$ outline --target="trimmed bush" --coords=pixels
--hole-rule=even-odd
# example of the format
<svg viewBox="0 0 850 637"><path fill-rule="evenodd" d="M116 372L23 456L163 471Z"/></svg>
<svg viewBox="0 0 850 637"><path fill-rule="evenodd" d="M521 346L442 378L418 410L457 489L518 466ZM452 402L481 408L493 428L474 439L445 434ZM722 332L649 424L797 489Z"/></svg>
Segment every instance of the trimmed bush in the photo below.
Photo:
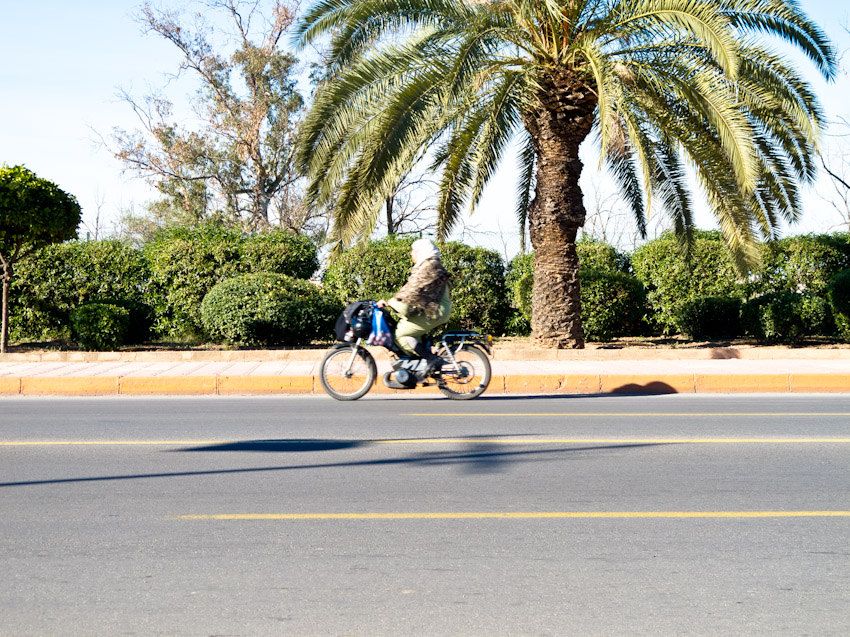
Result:
<svg viewBox="0 0 850 637"><path fill-rule="evenodd" d="M768 344L778 343L795 344L804 336L811 335L814 323L823 320L823 304L818 302L813 295L805 295L794 292L777 292L752 299L743 305L741 316L744 332Z"/></svg>
<svg viewBox="0 0 850 637"><path fill-rule="evenodd" d="M581 287L582 321L586 339L590 341L608 341L615 337L640 334L643 330L645 307L645 291L640 282L632 276L623 271L606 269L606 266L624 267L625 263L611 246L599 243L582 242L578 244L580 259L587 263L600 265L582 265L580 271ZM529 334L532 313L533 265L533 254L515 256L509 265L506 280L514 313L509 319L508 325L514 334Z"/></svg>
<svg viewBox="0 0 850 637"><path fill-rule="evenodd" d="M505 285L504 263L498 253L478 247L474 248L458 242L449 242L440 247L442 261L450 275L452 312L448 328L478 329L495 334L503 334L510 312ZM367 298L389 298L402 287L407 280L412 266L410 248L414 238L390 236L379 240L361 244L332 257L323 278L324 289L344 302Z"/></svg>
<svg viewBox="0 0 850 637"><path fill-rule="evenodd" d="M758 271L751 286L754 294L761 294L785 291L801 293L805 292L826 298L827 288L831 279L839 272L850 267L850 236L846 233L816 235L812 234L787 237L780 240L764 244L762 248L762 266Z"/></svg>
<svg viewBox="0 0 850 637"><path fill-rule="evenodd" d="M659 238L638 248L632 255L632 266L636 276L646 286L649 309L648 317L655 333L673 334L685 331L682 321L682 311L686 303L700 297L714 296L745 297L744 284L736 273L726 247L719 232L698 231L696 235L690 258L686 260L678 246L677 239L670 233L666 233Z"/></svg>
<svg viewBox="0 0 850 637"><path fill-rule="evenodd" d="M115 350L125 344L130 326L130 311L125 308L105 303L90 303L79 306L70 312L70 323L73 336L83 349L94 351L108 351Z"/></svg>
<svg viewBox="0 0 850 637"><path fill-rule="evenodd" d="M105 302L142 308L148 299L150 271L142 253L131 246L114 240L98 241L72 241L44 248L19 264L12 285L10 315L11 339L18 341L69 338L71 334L69 318L71 311L82 304L94 302ZM130 339L144 338L147 328L140 324L131 331ZM143 323L145 319L131 316L131 320Z"/></svg>
<svg viewBox="0 0 850 637"><path fill-rule="evenodd" d="M497 252L479 247L471 247L459 242L449 242L441 247L442 262L450 275L452 310L447 329L476 329L489 333L499 335L504 334L506 322L510 313L507 290L505 283L505 268L503 259Z"/></svg>
<svg viewBox="0 0 850 637"><path fill-rule="evenodd" d="M829 284L827 294L834 318L838 333L844 341L850 342L850 268L840 272L833 277Z"/></svg>
<svg viewBox="0 0 850 637"><path fill-rule="evenodd" d="M312 275L318 263L316 249L307 239L279 231L247 236L236 231L212 224L204 224L194 227L172 227L161 232L144 249L151 271L151 285L156 316L155 331L164 336L180 338L203 338L203 327L200 312L201 302L215 284L239 275L264 271L305 278Z"/></svg>
<svg viewBox="0 0 850 637"><path fill-rule="evenodd" d="M734 297L699 297L686 302L683 306L681 312L681 322L684 333L694 340L732 339L738 337L741 333L741 313L742 303L741 299Z"/></svg>
<svg viewBox="0 0 850 637"><path fill-rule="evenodd" d="M239 276L216 284L204 298L200 310L204 328L213 341L237 345L259 346L266 345L304 345L315 339L328 339L332 337L335 322L343 307L337 299L312 283L284 275L264 273Z"/></svg>
<svg viewBox="0 0 850 637"><path fill-rule="evenodd" d="M587 268L580 271L581 283L582 323L586 340L591 341L603 342L612 340L616 336L637 335L642 330L645 307L645 292L641 283L633 277L623 272Z"/></svg>

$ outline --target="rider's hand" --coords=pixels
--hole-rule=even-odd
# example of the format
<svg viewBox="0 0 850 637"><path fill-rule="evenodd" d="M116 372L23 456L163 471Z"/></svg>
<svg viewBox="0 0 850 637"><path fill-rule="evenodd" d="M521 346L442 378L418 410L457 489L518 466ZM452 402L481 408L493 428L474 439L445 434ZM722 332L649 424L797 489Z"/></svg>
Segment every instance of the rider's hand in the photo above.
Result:
<svg viewBox="0 0 850 637"><path fill-rule="evenodd" d="M376 306L380 309L384 308L387 304L387 303L385 300L381 299L376 302Z"/></svg>

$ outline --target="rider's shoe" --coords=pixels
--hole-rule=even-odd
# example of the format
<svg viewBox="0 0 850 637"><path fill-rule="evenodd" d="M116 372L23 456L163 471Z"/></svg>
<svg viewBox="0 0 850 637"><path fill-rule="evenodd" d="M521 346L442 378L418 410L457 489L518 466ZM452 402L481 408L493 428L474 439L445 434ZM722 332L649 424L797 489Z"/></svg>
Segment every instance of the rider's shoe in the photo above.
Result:
<svg viewBox="0 0 850 637"><path fill-rule="evenodd" d="M423 343L418 343L414 349L414 350L420 357L426 361L426 367L423 373L423 378L426 378L447 362L444 359L436 355L427 347Z"/></svg>

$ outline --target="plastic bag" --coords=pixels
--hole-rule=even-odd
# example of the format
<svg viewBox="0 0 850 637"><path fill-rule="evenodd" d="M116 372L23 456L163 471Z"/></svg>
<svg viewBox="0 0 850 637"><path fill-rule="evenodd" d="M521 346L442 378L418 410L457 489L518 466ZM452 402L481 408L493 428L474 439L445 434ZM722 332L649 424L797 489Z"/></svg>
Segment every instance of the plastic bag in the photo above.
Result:
<svg viewBox="0 0 850 637"><path fill-rule="evenodd" d="M372 315L372 330L367 340L367 344L379 346L389 346L392 342L392 336L385 318L383 310L379 309L375 306Z"/></svg>

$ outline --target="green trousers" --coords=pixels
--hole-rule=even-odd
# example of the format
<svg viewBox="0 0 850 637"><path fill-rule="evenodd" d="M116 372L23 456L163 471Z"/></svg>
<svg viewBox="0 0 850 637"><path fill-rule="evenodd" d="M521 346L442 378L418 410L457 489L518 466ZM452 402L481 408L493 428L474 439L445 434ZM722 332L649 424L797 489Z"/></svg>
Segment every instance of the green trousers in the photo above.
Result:
<svg viewBox="0 0 850 637"><path fill-rule="evenodd" d="M412 356L416 355L414 349L421 336L448 322L451 311L451 301L447 286L440 303L437 318L429 318L423 314L412 311L407 304L391 298L387 303L401 318L398 322L395 334L395 342L405 353Z"/></svg>

